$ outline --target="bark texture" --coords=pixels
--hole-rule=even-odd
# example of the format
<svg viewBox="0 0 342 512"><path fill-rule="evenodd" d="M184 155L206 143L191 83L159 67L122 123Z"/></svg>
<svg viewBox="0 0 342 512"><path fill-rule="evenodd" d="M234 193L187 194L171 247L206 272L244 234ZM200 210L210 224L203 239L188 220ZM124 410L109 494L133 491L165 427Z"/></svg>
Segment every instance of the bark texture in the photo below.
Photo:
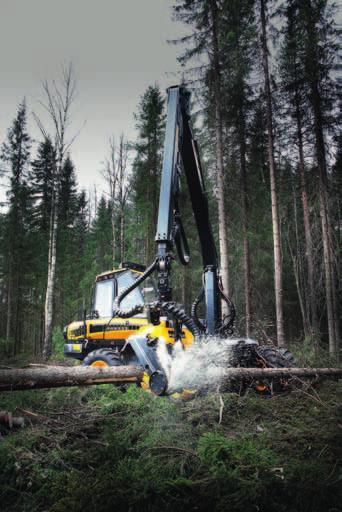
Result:
<svg viewBox="0 0 342 512"><path fill-rule="evenodd" d="M115 367L44 367L37 369L22 369L0 370L0 391L5 391L31 389L79 386L108 383L117 383L136 382L142 380L144 369L139 366L117 366Z"/></svg>
<svg viewBox="0 0 342 512"><path fill-rule="evenodd" d="M96 385L108 383L114 383L119 384L123 383L138 382L142 379L144 370L141 366L121 366L104 368L100 367L47 367L49 366L35 369L22 369L0 370L0 391L9 391L31 389L64 387ZM316 378L320 377L342 379L342 368L228 368L225 374L225 380L243 380L277 378Z"/></svg>

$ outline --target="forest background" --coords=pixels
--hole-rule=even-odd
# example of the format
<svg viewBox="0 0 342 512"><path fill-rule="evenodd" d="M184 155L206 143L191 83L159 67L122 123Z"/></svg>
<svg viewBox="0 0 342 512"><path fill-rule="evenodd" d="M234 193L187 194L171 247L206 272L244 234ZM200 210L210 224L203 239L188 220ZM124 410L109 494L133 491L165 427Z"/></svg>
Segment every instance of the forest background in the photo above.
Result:
<svg viewBox="0 0 342 512"><path fill-rule="evenodd" d="M222 277L225 288L236 304L238 313L236 334L282 344L301 343L310 351L322 349L337 359L340 346L340 300L341 184L342 149L340 64L338 60L340 28L336 21L339 6L328 0L287 0L276 2L262 0L174 1L173 16L189 27L189 35L178 40L180 60L184 66L183 82L192 92L192 111L204 169L213 225L220 255ZM155 83L143 91L135 113L136 141L128 140L124 133L110 138L107 155L98 155L102 164L103 190L81 190L77 183L77 173L72 156L74 132L71 128L74 98L77 91L76 71L71 64L62 68L59 83L46 81L42 85L41 100L53 128L49 131L42 117L34 116L42 138L34 141L27 129L29 107L23 98L1 147L0 171L6 197L0 218L0 352L7 356L52 354L53 340L59 343L63 326L90 309L91 289L96 275L126 260L148 264L153 258L165 118L165 92ZM184 190L182 201L184 221L192 252L192 267L175 268L175 295L189 308L200 287L201 264L191 210Z"/></svg>

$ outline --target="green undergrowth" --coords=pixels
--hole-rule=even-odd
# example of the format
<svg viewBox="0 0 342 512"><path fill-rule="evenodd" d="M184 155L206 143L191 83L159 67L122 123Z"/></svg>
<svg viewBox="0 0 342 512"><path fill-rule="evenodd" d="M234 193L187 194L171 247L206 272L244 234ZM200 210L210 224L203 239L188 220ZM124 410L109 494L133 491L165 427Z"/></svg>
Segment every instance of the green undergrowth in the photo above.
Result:
<svg viewBox="0 0 342 512"><path fill-rule="evenodd" d="M188 510L308 512L341 510L341 494L342 476L339 458L341 441L341 418L338 399L340 390L336 383L326 383L315 389L304 389L266 399L250 391L245 396L211 393L184 403L174 402L166 398L157 398L133 386L124 391L109 385L95 387L3 393L0 399L0 410L8 410L25 417L26 426L19 430L3 431L0 443L0 502L2 512L42 512L177 511Z"/></svg>

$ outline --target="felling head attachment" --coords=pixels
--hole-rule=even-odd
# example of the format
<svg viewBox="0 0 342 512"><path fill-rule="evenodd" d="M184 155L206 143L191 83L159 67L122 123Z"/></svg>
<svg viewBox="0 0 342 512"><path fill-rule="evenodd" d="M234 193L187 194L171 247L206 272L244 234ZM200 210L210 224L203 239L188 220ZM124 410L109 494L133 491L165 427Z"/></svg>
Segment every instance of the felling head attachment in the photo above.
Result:
<svg viewBox="0 0 342 512"><path fill-rule="evenodd" d="M163 395L165 394L168 387L168 384L166 376L162 371L158 370L151 374L149 382L150 388L153 393L159 396Z"/></svg>

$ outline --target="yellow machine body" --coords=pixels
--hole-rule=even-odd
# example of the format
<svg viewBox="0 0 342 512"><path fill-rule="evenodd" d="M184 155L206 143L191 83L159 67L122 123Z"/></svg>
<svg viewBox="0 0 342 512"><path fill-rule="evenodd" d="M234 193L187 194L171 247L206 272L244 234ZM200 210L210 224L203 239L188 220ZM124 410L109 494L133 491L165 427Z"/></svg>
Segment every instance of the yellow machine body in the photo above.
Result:
<svg viewBox="0 0 342 512"><path fill-rule="evenodd" d="M70 323L67 327L66 333L69 344L83 343L84 339L95 342L108 341L119 341L126 340L131 334L141 334L148 335L152 337L156 337L163 338L167 344L172 344L175 342L174 335L174 329L170 328L166 320L161 320L160 325L154 325L148 322L147 318L140 317L127 319L113 318L88 319L84 321L77 321ZM182 342L185 348L193 343L193 334L186 328L182 328Z"/></svg>
<svg viewBox="0 0 342 512"><path fill-rule="evenodd" d="M154 351L145 345L145 340L153 344L153 340L163 341L167 346L175 343L175 330L169 320L165 317L161 317L157 325L150 322L144 313L128 318L113 317L101 315L96 309L98 304L101 311L110 311L113 300L123 289L119 285L121 281L134 281L137 275L141 275L140 271L130 268L122 268L102 273L96 277L92 303L93 313L82 320L75 321L66 326L64 330L65 343L64 348L65 355L80 360L83 364L93 366L106 366L120 364L145 364L132 349L126 348L133 338L141 340L144 345L144 351ZM194 338L190 330L183 326L181 334L176 335L181 339L184 349L192 345ZM145 389L150 389L150 375L146 370L141 386ZM143 305L145 301L143 290L139 290L139 294L127 300L140 300ZM102 293L105 292L99 302L96 297L102 282Z"/></svg>

